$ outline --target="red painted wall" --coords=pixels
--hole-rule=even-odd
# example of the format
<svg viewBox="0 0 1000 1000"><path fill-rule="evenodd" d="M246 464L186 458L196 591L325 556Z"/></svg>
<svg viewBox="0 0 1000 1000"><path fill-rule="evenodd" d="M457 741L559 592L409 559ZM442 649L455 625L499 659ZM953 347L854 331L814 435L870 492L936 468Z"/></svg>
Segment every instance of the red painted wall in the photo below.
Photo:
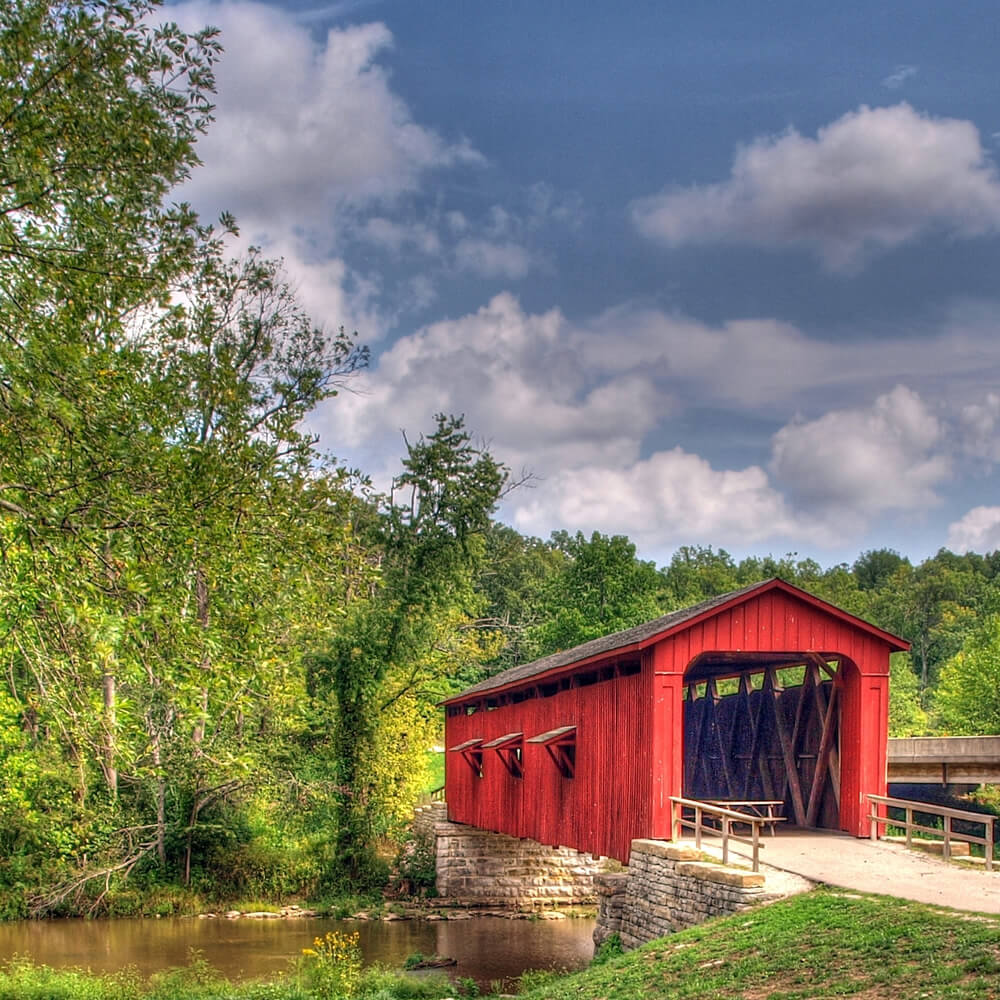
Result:
<svg viewBox="0 0 1000 1000"><path fill-rule="evenodd" d="M517 730L527 738L562 726L577 725L576 777L562 778L543 745L524 743L524 778L511 777L495 750L484 750L483 778L477 776L459 753L446 753L446 794L451 820L626 861L633 837L670 838L670 796L683 794L683 735L684 673L695 656L707 651L813 652L846 658L841 706L841 827L858 836L868 835L864 795L886 791L889 655L893 648L888 640L776 586L686 624L679 632L655 642L642 652L642 672L498 708L446 717L446 747L477 737L487 741ZM534 678L519 686L533 686Z"/></svg>
<svg viewBox="0 0 1000 1000"><path fill-rule="evenodd" d="M513 731L522 731L526 739L565 725L577 726L575 778L562 777L544 745L524 743L523 779L511 776L495 750L483 750L483 778L478 778L459 752L446 752L446 796L451 820L594 854L626 859L632 838L643 836L649 821L648 780L651 764L647 684L642 673L559 692L554 695L446 719L446 746L451 747L478 736L486 742Z"/></svg>

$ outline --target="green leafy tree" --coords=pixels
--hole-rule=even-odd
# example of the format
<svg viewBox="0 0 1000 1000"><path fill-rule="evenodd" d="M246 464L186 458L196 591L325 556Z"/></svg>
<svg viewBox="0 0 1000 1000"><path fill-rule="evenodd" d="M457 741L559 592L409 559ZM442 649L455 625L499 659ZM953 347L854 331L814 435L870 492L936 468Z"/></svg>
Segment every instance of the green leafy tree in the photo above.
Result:
<svg viewBox="0 0 1000 1000"><path fill-rule="evenodd" d="M910 561L891 548L865 550L856 560L850 568L861 590L879 590L885 587L894 575L902 568L910 566Z"/></svg>
<svg viewBox="0 0 1000 1000"><path fill-rule="evenodd" d="M890 667L889 737L909 737L927 735L929 728L929 718L921 703L919 684L911 665L910 654L900 653L892 655Z"/></svg>
<svg viewBox="0 0 1000 1000"><path fill-rule="evenodd" d="M942 664L955 654L974 621L988 581L977 572L975 564L942 549L938 554L914 568L906 563L900 564L882 589L871 593L868 606L874 622L910 640L913 645L912 655L922 694L927 694L936 685L938 672Z"/></svg>
<svg viewBox="0 0 1000 1000"><path fill-rule="evenodd" d="M439 416L434 433L408 444L403 473L394 481L391 494L379 501L377 517L371 525L373 547L380 553L380 576L371 599L357 604L326 650L310 658L310 690L321 709L328 704L337 785L336 812L336 860L342 879L355 887L369 883L377 871L374 861L374 839L385 802L379 798L375 759L378 753L381 714L404 692L413 693L440 679L434 653L457 610L474 619L478 603L473 587L476 566L484 551L483 536L490 526L490 517L507 483L507 471L484 450L474 446L461 418ZM411 748L422 760L426 745L419 744Z"/></svg>
<svg viewBox="0 0 1000 1000"><path fill-rule="evenodd" d="M483 615L486 624L496 629L503 636L504 644L498 656L487 665L486 671L491 674L518 664L532 661L540 655L536 632L548 613L545 603L546 589L566 566L568 557L564 551L536 538L522 536L513 528L494 522L485 535L485 551L476 585L484 600ZM481 667L462 679L470 685L483 677L483 671Z"/></svg>
<svg viewBox="0 0 1000 1000"><path fill-rule="evenodd" d="M595 531L589 540L581 533L555 532L551 544L565 555L567 561L561 572L550 579L546 588L543 621L531 632L542 656L646 621L660 614L658 596L660 580L654 564L637 559L635 547L625 536L607 536Z"/></svg>
<svg viewBox="0 0 1000 1000"><path fill-rule="evenodd" d="M48 327L79 328L81 336L109 334L136 305L148 303L170 278L185 268L203 233L186 205L164 206L166 194L198 164L194 141L211 120L214 64L220 50L214 30L188 35L172 24L154 24L155 0L9 0L0 16L0 287L6 319L19 315L33 328L44 318Z"/></svg>
<svg viewBox="0 0 1000 1000"><path fill-rule="evenodd" d="M0 422L0 582L5 592L0 645L6 683L0 751L27 810L0 807L1 831L42 912L155 856L164 870L190 880L214 833L205 816L253 796L281 766L284 748L302 727L301 637L336 634L355 594L366 589L371 572L354 530L359 504L343 471L319 463L300 420L367 360L350 337L317 330L298 307L277 265L252 252L241 262L226 261L216 237L184 206L166 205L167 194L197 163L194 141L209 122L217 42L212 31L191 35L155 23L153 2L12 2L0 15Z"/></svg>
<svg viewBox="0 0 1000 1000"><path fill-rule="evenodd" d="M965 640L960 650L943 665L934 700L934 707L940 729L950 735L1000 735L1000 613L994 596L991 610L982 617Z"/></svg>
<svg viewBox="0 0 1000 1000"><path fill-rule="evenodd" d="M743 579L747 574L738 569L731 555L724 549L715 550L710 546L682 546L672 556L669 564L660 571L663 585L663 602L667 610L674 610L693 605L709 598L735 589L744 584L753 581ZM751 568L751 574L757 571Z"/></svg>

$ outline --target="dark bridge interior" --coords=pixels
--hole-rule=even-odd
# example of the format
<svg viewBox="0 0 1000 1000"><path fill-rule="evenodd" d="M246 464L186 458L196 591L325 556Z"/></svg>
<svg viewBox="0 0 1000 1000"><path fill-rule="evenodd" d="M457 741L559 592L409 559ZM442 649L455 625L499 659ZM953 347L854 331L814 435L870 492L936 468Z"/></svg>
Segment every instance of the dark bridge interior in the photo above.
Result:
<svg viewBox="0 0 1000 1000"><path fill-rule="evenodd" d="M705 653L693 660L684 677L687 685L684 716L684 796L702 800L782 800L787 821L797 826L840 829L840 662L817 654L767 654Z"/></svg>

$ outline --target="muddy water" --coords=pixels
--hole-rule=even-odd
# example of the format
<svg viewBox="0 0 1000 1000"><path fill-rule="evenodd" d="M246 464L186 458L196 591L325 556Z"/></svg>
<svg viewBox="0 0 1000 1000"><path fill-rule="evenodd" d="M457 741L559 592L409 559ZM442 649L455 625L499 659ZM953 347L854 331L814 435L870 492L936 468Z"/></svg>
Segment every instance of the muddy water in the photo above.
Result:
<svg viewBox="0 0 1000 1000"><path fill-rule="evenodd" d="M49 966L90 968L93 972L114 971L132 965L145 974L187 964L192 950L198 951L213 966L229 978L261 978L284 972L303 949L329 930L358 931L365 962L401 967L407 956L417 952L451 956L459 963L446 971L453 977L472 977L484 984L497 979L510 979L531 968L581 968L592 957L593 920L530 921L485 917L466 920L433 922L419 921L363 922L316 919L276 920L173 919L94 921L73 920L0 924L0 962L18 955Z"/></svg>

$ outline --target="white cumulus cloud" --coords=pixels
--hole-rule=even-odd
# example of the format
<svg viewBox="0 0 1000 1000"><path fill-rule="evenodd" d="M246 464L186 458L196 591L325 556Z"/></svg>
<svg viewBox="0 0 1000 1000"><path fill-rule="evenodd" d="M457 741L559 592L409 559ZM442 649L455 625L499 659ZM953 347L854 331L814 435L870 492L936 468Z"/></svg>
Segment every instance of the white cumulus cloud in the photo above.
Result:
<svg viewBox="0 0 1000 1000"><path fill-rule="evenodd" d="M515 297L503 292L472 315L434 323L402 338L380 356L364 393L340 397L314 417L312 425L335 450L385 441L393 454L399 453L399 428L412 432L429 427L433 412L466 413L470 428L487 435L496 453L515 469L526 464L539 473L596 460L613 466L638 458L640 439L662 416L667 404L651 380L635 372L609 380L588 371L566 341L568 324L558 309L539 314L526 314Z"/></svg>
<svg viewBox="0 0 1000 1000"><path fill-rule="evenodd" d="M621 469L590 465L562 471L530 493L515 498L514 525L523 532L545 536L556 525L567 529L627 534L644 549L662 551L675 545L693 542L746 545L793 535L823 544L831 540L820 521L809 523L795 517L779 492L770 485L766 471L756 465L737 470L717 469L703 458L677 447L632 463Z"/></svg>
<svg viewBox="0 0 1000 1000"><path fill-rule="evenodd" d="M770 470L798 505L826 513L833 519L867 517L884 511L922 509L938 503L936 489L949 475L951 463L942 449L944 432L941 423L916 393L902 385L877 398L871 407L830 411L816 420L790 423L774 434Z"/></svg>
<svg viewBox="0 0 1000 1000"><path fill-rule="evenodd" d="M979 506L970 510L960 519L948 526L947 547L958 553L973 551L983 553L993 552L1000 548L1000 506Z"/></svg>
<svg viewBox="0 0 1000 1000"><path fill-rule="evenodd" d="M169 8L172 16L187 29L213 24L220 28L226 52L217 69L218 94L215 123L197 145L203 164L183 193L210 216L225 208L264 232L293 223L308 223L335 205L388 197L415 188L425 170L482 159L464 142L449 142L415 120L405 102L391 90L388 73L375 60L393 41L385 24L371 23L330 30L320 43L291 13L259 3L194 1Z"/></svg>
<svg viewBox="0 0 1000 1000"><path fill-rule="evenodd" d="M970 121L932 117L904 104L881 108L860 107L819 130L815 139L790 129L780 135L763 137L738 150L727 181L668 190L632 204L632 220L643 234L672 246L695 243L726 242L776 248L803 246L816 252L830 270L855 268L869 252L893 248L934 229L958 237L973 237L1000 230L1000 176L982 146L977 128Z"/></svg>
<svg viewBox="0 0 1000 1000"><path fill-rule="evenodd" d="M820 545L845 544L860 537L877 516L897 512L919 515L937 505L948 478L972 445L956 448L956 440L986 440L1000 409L980 387L994 377L982 354L993 343L989 325L928 337L922 351L906 340L814 341L794 326L772 320L736 320L717 326L652 310L618 309L580 325L571 322L557 309L531 314L509 293L501 293L475 312L425 326L400 338L379 357L360 394L344 394L315 415L310 426L334 452L384 457L383 477L401 451L400 429L413 434L430 427L434 412L465 413L469 427L487 439L493 452L516 471L527 468L539 477L533 488L513 495L504 511L523 530L546 534L557 527L624 532L661 552L679 540L738 545L801 539ZM781 428L771 438L769 459L732 466L672 435L672 421L708 407L738 438L740 422L748 418ZM934 388L942 376L956 391L948 398ZM983 413L971 411L973 399L983 400ZM808 416L788 421L797 409Z"/></svg>
<svg viewBox="0 0 1000 1000"><path fill-rule="evenodd" d="M1000 462L1000 418L1000 394L989 392L981 402L971 402L962 407L960 417L964 447L967 453L991 463Z"/></svg>

